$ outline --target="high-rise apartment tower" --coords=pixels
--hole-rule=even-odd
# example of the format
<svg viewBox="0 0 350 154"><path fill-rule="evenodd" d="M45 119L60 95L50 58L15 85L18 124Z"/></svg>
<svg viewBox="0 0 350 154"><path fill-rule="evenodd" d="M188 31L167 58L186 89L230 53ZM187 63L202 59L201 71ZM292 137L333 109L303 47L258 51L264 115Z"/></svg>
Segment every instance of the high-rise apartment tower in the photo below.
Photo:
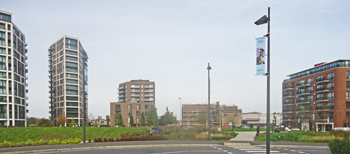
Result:
<svg viewBox="0 0 350 154"><path fill-rule="evenodd" d="M26 117L26 113L29 111L25 108L28 106L27 99L27 78L26 73L28 72L27 68L27 58L26 54L28 51L26 48L25 35L17 28L13 22L12 15L11 13L0 11L0 126L27 126Z"/></svg>
<svg viewBox="0 0 350 154"><path fill-rule="evenodd" d="M82 125L83 115L83 104L85 101L86 107L86 114L88 110L87 106L88 102L87 97L87 82L88 58L87 54L78 38L71 37L67 36L63 36L63 37L51 45L48 51L49 59L49 89L50 97L49 95L50 110L49 112L51 116L50 117L52 121L56 120L61 114L70 120L64 125L71 123L72 119L79 125Z"/></svg>

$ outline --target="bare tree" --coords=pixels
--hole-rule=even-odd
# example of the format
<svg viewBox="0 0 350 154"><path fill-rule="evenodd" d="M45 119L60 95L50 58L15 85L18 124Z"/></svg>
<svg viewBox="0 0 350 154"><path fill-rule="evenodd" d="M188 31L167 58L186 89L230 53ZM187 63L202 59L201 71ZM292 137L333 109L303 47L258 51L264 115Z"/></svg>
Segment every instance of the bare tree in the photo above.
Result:
<svg viewBox="0 0 350 154"><path fill-rule="evenodd" d="M95 115L94 117L93 113L90 112L88 116L88 118L90 122L95 119Z"/></svg>

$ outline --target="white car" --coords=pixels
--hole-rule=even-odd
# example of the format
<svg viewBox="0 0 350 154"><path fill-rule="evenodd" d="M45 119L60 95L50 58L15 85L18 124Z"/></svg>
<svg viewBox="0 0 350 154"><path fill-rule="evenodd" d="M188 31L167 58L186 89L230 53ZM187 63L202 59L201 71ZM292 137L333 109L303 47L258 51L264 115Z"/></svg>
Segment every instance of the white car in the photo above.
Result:
<svg viewBox="0 0 350 154"><path fill-rule="evenodd" d="M350 127L336 127L332 130L339 131L350 131Z"/></svg>

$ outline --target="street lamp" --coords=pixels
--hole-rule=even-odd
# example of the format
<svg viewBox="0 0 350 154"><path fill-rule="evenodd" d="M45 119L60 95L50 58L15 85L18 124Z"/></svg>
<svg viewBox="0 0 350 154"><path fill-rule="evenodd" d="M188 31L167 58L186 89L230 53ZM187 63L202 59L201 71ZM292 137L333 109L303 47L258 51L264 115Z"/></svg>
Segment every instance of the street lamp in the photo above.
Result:
<svg viewBox="0 0 350 154"><path fill-rule="evenodd" d="M182 109L181 98L177 98L180 100L180 110L181 122L181 126L183 126L183 120L182 113Z"/></svg>
<svg viewBox="0 0 350 154"><path fill-rule="evenodd" d="M267 80L267 123L266 146L266 154L270 154L270 7L268 7L268 16L265 15L255 22L256 25L259 25L267 23L268 25L268 33L264 36L268 37L267 54L267 59L268 57L267 64L267 74L266 72Z"/></svg>
<svg viewBox="0 0 350 154"><path fill-rule="evenodd" d="M211 69L209 62L208 64L208 68L207 66L208 74L208 139L210 142L210 71L212 68Z"/></svg>

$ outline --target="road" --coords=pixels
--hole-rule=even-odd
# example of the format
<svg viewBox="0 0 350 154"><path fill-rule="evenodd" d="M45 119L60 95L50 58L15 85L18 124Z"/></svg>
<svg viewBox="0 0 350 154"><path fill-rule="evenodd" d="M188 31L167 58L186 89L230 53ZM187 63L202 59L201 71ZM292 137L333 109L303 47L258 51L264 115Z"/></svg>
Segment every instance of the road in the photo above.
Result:
<svg viewBox="0 0 350 154"><path fill-rule="evenodd" d="M58 153L73 154L93 154L97 153L110 154L203 154L201 153L210 154L260 154L265 153L264 147L258 146L228 146L218 145L216 146L176 146L154 147L147 147L125 148L107 148L103 149L81 150L60 151L50 152L44 152L39 154L49 153L52 154ZM271 147L271 154L331 154L327 148L316 148L282 147Z"/></svg>

